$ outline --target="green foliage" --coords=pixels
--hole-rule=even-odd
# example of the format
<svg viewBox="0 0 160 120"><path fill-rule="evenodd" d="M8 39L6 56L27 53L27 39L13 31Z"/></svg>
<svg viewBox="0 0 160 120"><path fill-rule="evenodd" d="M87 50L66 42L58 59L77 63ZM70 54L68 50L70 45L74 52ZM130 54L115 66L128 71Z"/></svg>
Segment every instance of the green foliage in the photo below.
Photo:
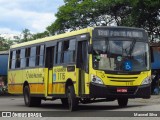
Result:
<svg viewBox="0 0 160 120"><path fill-rule="evenodd" d="M89 26L90 24L94 24L91 22L95 22L93 15L94 8L93 6L95 5L93 1L91 0L87 0L82 2L81 0L65 0L65 5L60 7L59 10L56 15L57 19L52 25L47 28L48 31L52 34L59 33L57 34L62 33L70 29L71 31L76 29L79 28L83 28Z"/></svg>
<svg viewBox="0 0 160 120"><path fill-rule="evenodd" d="M33 40L46 37L50 35L49 34L46 30L45 32L33 34L32 37Z"/></svg>
<svg viewBox="0 0 160 120"><path fill-rule="evenodd" d="M13 45L13 41L11 40L0 39L0 51L4 51L9 50L10 46Z"/></svg>
<svg viewBox="0 0 160 120"><path fill-rule="evenodd" d="M57 18L55 22L53 22L49 27L48 25L47 29L51 35L62 33L68 30L72 31L80 28L84 28L90 26L107 26L113 24L124 26L138 27L146 29L148 31L149 35L155 34L159 34L160 36L160 1L158 0L107 0L64 0L64 5L60 7L56 15Z"/></svg>
<svg viewBox="0 0 160 120"><path fill-rule="evenodd" d="M132 2L132 6L133 8L131 14L132 17L130 22L131 22L133 26L140 27L146 29L148 31L149 35L156 34L160 35L160 1L158 0L135 0L133 1Z"/></svg>
<svg viewBox="0 0 160 120"><path fill-rule="evenodd" d="M31 34L29 29L25 28L26 29L22 30L22 33L23 39L18 40L17 42L19 43L26 42L32 40L32 34Z"/></svg>
<svg viewBox="0 0 160 120"><path fill-rule="evenodd" d="M14 44L25 42L37 39L42 38L49 36L49 32L45 31L41 33L33 34L31 34L29 29L25 29L22 31L23 39L13 40L7 40L3 38L0 38L0 51L2 51L9 50L10 46Z"/></svg>

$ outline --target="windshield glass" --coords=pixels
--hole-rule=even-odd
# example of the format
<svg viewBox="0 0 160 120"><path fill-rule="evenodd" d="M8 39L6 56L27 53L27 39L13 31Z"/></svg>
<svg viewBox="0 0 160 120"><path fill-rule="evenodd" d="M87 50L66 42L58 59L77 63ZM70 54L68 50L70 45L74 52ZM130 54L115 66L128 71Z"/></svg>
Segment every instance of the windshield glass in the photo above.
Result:
<svg viewBox="0 0 160 120"><path fill-rule="evenodd" d="M144 42L138 42L134 39L130 40L124 40L117 38L113 38L111 39L106 39L108 40L102 39L98 39L100 40L93 41L93 67L96 69L102 70L117 71L138 71L149 70L149 55L148 44Z"/></svg>

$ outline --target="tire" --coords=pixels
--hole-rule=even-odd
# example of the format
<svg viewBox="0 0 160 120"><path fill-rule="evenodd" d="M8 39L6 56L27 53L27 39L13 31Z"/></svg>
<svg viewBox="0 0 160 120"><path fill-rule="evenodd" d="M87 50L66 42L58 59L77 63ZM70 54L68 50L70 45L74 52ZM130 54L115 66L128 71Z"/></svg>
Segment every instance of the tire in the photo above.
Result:
<svg viewBox="0 0 160 120"><path fill-rule="evenodd" d="M76 98L75 91L73 86L68 86L67 91L68 102L68 106L70 111L76 111L78 107L78 99Z"/></svg>
<svg viewBox="0 0 160 120"><path fill-rule="evenodd" d="M128 103L128 98L118 98L118 105L121 107L126 107Z"/></svg>
<svg viewBox="0 0 160 120"><path fill-rule="evenodd" d="M68 106L68 99L66 98L61 98L61 103L62 101L63 106Z"/></svg>
<svg viewBox="0 0 160 120"><path fill-rule="evenodd" d="M30 107L35 106L40 106L41 102L41 98L35 97L31 97L30 95L30 91L29 86L25 86L23 90L24 101L26 106Z"/></svg>

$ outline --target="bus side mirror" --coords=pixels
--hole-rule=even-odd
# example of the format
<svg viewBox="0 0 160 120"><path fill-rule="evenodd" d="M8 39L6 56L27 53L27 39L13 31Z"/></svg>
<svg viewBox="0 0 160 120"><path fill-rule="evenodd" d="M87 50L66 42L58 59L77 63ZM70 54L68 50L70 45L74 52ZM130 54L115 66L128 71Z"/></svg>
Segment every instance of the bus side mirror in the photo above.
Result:
<svg viewBox="0 0 160 120"><path fill-rule="evenodd" d="M88 50L88 54L92 54L93 48L94 47L90 44L89 43Z"/></svg>

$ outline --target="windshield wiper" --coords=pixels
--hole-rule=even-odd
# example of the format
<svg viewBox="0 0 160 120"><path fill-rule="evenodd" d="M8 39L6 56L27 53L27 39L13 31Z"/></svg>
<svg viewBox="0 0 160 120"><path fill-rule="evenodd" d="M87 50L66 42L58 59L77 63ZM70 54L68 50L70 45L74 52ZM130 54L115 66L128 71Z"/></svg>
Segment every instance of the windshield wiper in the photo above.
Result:
<svg viewBox="0 0 160 120"><path fill-rule="evenodd" d="M131 54L133 51L136 41L135 39L134 39L131 45L131 47L129 51L129 55L131 56Z"/></svg>
<svg viewBox="0 0 160 120"><path fill-rule="evenodd" d="M108 55L107 56L109 59L109 64L111 69L111 65L110 52L109 39L107 38L105 39L107 48L106 49Z"/></svg>
<svg viewBox="0 0 160 120"><path fill-rule="evenodd" d="M134 46L136 42L136 40L132 40L134 41L130 44L130 46L124 49L122 47L122 55L124 50L126 54L128 57L131 57L132 52L134 48ZM129 47L130 49L127 51L127 50Z"/></svg>

